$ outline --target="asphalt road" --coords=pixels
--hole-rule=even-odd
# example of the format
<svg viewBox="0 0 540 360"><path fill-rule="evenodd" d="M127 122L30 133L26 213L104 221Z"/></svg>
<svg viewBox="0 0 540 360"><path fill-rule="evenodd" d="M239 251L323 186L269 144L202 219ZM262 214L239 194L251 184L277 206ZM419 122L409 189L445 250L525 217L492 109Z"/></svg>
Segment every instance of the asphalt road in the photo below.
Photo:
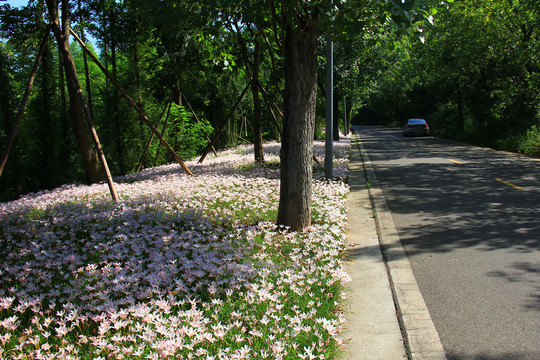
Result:
<svg viewBox="0 0 540 360"><path fill-rule="evenodd" d="M397 128L360 126L356 129L370 160L389 207L400 238L423 296L441 340L448 359L494 359L498 360L525 359L540 360L540 161L513 154L494 151L429 137L404 138Z"/></svg>

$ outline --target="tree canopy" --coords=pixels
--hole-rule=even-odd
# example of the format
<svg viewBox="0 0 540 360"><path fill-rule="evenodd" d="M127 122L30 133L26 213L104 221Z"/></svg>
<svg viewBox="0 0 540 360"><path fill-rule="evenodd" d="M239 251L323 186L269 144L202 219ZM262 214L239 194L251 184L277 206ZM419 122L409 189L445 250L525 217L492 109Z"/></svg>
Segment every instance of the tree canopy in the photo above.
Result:
<svg viewBox="0 0 540 360"><path fill-rule="evenodd" d="M264 162L261 142L275 138L282 141L282 191L278 223L300 229L310 224L310 191L312 160L312 141L324 127L324 43L328 34L335 41L334 96L337 110L347 101L347 112L358 122L374 122L397 125L409 117L426 117L436 135L532 154L538 148L539 106L538 53L539 11L534 0L512 0L496 2L486 0L440 1L424 0L278 1L272 0L158 1L134 0L124 1L98 0L58 1L32 1L25 7L0 6L0 138L2 146L11 128L39 46L52 15L51 10L57 7L67 40L67 24L85 40L92 39L91 49L96 57L162 135L165 141L181 158L193 158L210 149L209 141L216 136L215 147L227 147L250 140L257 150L253 161ZM81 153L92 154L92 145L81 145L73 120L82 110L74 111L64 67L66 61L51 33L5 173L0 179L2 190L0 200L8 200L29 191L51 188L73 181L96 181ZM126 174L140 168L175 161L174 156L163 147L135 109L122 96L121 92L98 68L71 36L69 49L83 94L113 176ZM344 111L336 111L341 125Z"/></svg>
<svg viewBox="0 0 540 360"><path fill-rule="evenodd" d="M380 122L398 124L408 117L426 117L430 122L432 131L435 135L511 151L519 151L536 155L534 143L540 143L537 130L540 120L539 75L539 31L538 8L533 1L502 1L466 0L434 8L434 17L418 24L417 33L412 35L400 46L383 54L378 60L383 66L378 76L371 78L365 109L375 114Z"/></svg>

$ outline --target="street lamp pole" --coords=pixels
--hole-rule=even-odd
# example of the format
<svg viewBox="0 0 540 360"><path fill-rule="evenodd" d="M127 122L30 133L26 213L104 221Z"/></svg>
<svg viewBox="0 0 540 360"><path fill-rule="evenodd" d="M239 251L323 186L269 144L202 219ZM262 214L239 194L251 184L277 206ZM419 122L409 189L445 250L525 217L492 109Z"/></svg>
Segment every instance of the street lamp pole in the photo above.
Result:
<svg viewBox="0 0 540 360"><path fill-rule="evenodd" d="M333 108L333 44L330 33L327 36L326 72L326 131L325 154L325 175L326 179L333 179L333 123L334 119Z"/></svg>

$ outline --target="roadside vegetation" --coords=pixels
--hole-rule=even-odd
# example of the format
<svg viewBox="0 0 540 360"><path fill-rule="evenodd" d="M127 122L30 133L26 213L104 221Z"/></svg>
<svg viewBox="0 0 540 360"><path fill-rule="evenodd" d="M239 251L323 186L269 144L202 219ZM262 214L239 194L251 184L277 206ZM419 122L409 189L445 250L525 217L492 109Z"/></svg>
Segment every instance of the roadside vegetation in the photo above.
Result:
<svg viewBox="0 0 540 360"><path fill-rule="evenodd" d="M336 180L326 182L323 170L316 165L313 195L313 225L300 233L276 227L275 216L279 195L279 171L273 166L246 167L252 162L253 146L243 146L211 156L204 165L188 163L200 176L184 175L178 163L150 168L117 180L120 202L111 202L106 185L66 185L54 190L30 194L15 201L0 204L0 358L71 359L162 359L166 358L205 359L328 359L337 353L342 325L343 285L349 277L342 269L341 256L344 247L346 179L350 141L346 138L335 145ZM265 144L268 159L279 159L279 143ZM315 152L320 161L324 154L324 143L316 141Z"/></svg>
<svg viewBox="0 0 540 360"><path fill-rule="evenodd" d="M540 140L539 11L535 1L494 1L483 0L443 1L419 0L415 2L396 0L389 10L383 7L366 8L359 22L345 26L353 17L345 3L339 3L334 46L334 112L337 126L344 130L344 116L356 123L400 126L409 118L427 118L433 135L539 157ZM102 64L141 108L178 155L185 159L200 155L222 124L224 128L214 148L227 148L238 144L282 139L285 79L284 32L285 23L279 23L272 10L255 1L246 1L240 12L237 2L222 0L222 12L216 13L210 3L177 2L84 0L70 3L69 25L86 43ZM69 98L60 54L52 34L44 52L14 145L0 180L0 201L12 200L23 194L75 182L93 182L83 161L73 132ZM78 77L112 174L116 176L129 174L139 169L170 163L174 158L155 138L149 143L152 133L111 82L71 36L70 47ZM24 8L13 8L6 4L0 5L0 146L4 145L13 123L33 64L50 15L44 2L31 2ZM315 137L320 139L325 123L325 37L318 37L318 91L316 96ZM319 13L323 3L315 1L305 10L311 14ZM264 162L264 154L257 150L255 162ZM250 89L241 97L247 84L255 85L260 91ZM224 125L236 101L238 106Z"/></svg>
<svg viewBox="0 0 540 360"><path fill-rule="evenodd" d="M411 32L397 43L391 38L365 50L363 63L371 64L372 71L362 86L364 106L355 120L359 123L375 123L402 127L408 118L425 118L430 125L430 133L437 136L508 151L523 153L532 156L540 156L540 42L540 11L536 1L507 1L466 0L437 4L433 3L432 15L414 25Z"/></svg>

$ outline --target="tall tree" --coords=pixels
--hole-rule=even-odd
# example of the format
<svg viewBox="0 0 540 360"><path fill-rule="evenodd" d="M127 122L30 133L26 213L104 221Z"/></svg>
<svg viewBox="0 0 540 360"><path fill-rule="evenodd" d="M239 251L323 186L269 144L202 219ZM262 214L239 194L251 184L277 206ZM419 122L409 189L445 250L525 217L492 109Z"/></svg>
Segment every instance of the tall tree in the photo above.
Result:
<svg viewBox="0 0 540 360"><path fill-rule="evenodd" d="M62 29L60 26L59 7L58 0L46 0L50 20L54 24L53 31L57 41L66 51L62 51L62 59L64 66L70 104L70 117L72 126L85 169L87 180L90 184L98 182L102 179L99 167L98 155L91 142L86 129L86 124L83 115L83 107L79 93L80 89L74 85L79 82L73 78L76 74L74 61L69 50L69 4L67 0L62 0Z"/></svg>
<svg viewBox="0 0 540 360"><path fill-rule="evenodd" d="M317 38L320 33L331 32L337 40L342 35L360 34L373 23L386 22L392 17L395 21L406 22L411 20L412 1L378 1L366 6L359 1L338 2L334 7L331 1L318 1L307 3L300 1L291 1L281 9L282 25L285 35L284 53L285 57L285 89L284 127L281 158L281 181L280 200L277 223L288 226L296 230L302 229L311 224L311 186L313 146L313 139L317 85Z"/></svg>
<svg viewBox="0 0 540 360"><path fill-rule="evenodd" d="M284 46L285 64L284 122L281 155L280 196L277 221L279 225L289 226L294 230L299 230L311 225L312 165L317 86L318 21L321 13L316 6L296 14L287 14L295 17L294 21L285 25L285 42Z"/></svg>
<svg viewBox="0 0 540 360"><path fill-rule="evenodd" d="M258 27L272 29L276 35L276 43L283 52L285 61L284 125L281 154L280 199L277 222L294 230L301 230L311 224L311 197L313 148L317 87L317 61L318 35L330 32L336 36L341 35L349 36L361 34L374 23L387 23L390 19L401 22L409 22L412 18L412 1L402 0L374 1L366 5L363 1L355 0L333 4L331 0L320 0L307 2L302 0L293 0L280 2L271 0L263 2L252 0L237 1L223 0L219 2L216 11L214 1L208 10L212 17L229 17L240 13L243 21L255 23Z"/></svg>
<svg viewBox="0 0 540 360"><path fill-rule="evenodd" d="M259 31L252 29L252 24L246 24L243 28L236 22L233 26L237 36L240 49L246 68L249 79L250 78L253 103L253 134L254 154L255 162L264 162L264 156L262 130L262 110L260 92L260 82L259 78L260 74L261 56L261 45L262 37ZM249 51L250 46L252 50L253 61L250 60ZM244 39L244 32L250 40Z"/></svg>

